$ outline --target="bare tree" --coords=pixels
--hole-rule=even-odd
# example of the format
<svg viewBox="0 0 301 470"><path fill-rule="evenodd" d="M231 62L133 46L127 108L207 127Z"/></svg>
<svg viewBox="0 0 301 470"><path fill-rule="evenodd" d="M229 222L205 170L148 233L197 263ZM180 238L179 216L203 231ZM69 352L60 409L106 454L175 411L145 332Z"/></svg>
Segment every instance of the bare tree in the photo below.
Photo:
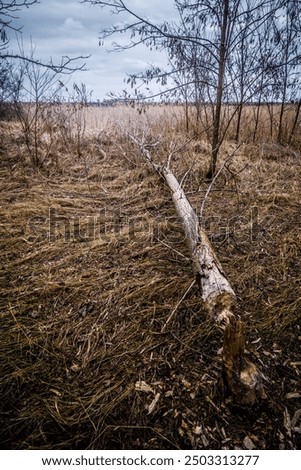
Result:
<svg viewBox="0 0 301 470"><path fill-rule="evenodd" d="M52 138L52 130L55 126L56 117L55 108L55 104L61 101L60 93L64 85L61 80L59 74L54 70L42 66L34 60L34 50L32 47L29 61L21 61L14 75L14 85L11 98L14 114L20 123L25 144L29 158L34 168L42 168L47 160L51 152L53 143ZM47 131L49 139L43 141L43 134Z"/></svg>
<svg viewBox="0 0 301 470"><path fill-rule="evenodd" d="M211 142L211 162L207 175L209 179L215 174L219 150L231 121L238 113L237 134L239 134L240 120L243 104L255 96L258 83L254 77L260 75L259 66L254 53L256 47L252 41L254 37L261 37L257 33L281 13L288 2L284 0L174 0L178 19L174 21L166 21L156 24L133 10L125 0L82 0L82 2L110 9L112 13L126 15L129 21L103 28L100 33L100 41L122 34L130 36L128 42L120 44L114 43L113 49L118 51L127 50L143 44L148 48L167 51L171 68L166 72L155 66L143 72L129 76L128 82L134 89L134 98L138 99L144 96L137 85L141 82L148 85L151 80L155 80L163 85L168 85L161 94L173 97L185 88L184 96L186 101L194 95L196 103L202 100L202 104L211 106L210 138ZM228 121L223 123L223 104L229 102L238 88L240 90L236 97L238 104L229 116ZM237 51L243 51L243 57L238 61ZM252 60L247 60L252 53ZM149 94L148 97L158 96ZM169 81L175 79L174 83Z"/></svg>
<svg viewBox="0 0 301 470"><path fill-rule="evenodd" d="M282 143L285 139L284 132L284 121L285 107L288 101L293 101L300 87L300 71L297 67L300 65L301 55L299 48L301 29L301 18L300 1L292 0L285 5L283 22L279 24L275 23L275 42L278 46L280 53L277 57L278 80L277 92L279 92L281 105L280 110L278 132L277 139L278 143Z"/></svg>
<svg viewBox="0 0 301 470"><path fill-rule="evenodd" d="M19 41L19 52L15 53L10 50L9 32L20 33L23 27L17 25L20 11L40 2L36 0L8 0L0 2L0 100L2 117L10 110L17 117L21 125L26 146L31 162L35 168L42 167L51 155L52 139L46 144L41 144L41 138L47 124L54 126L55 117L54 109L50 104L60 99L60 91L63 86L60 76L64 74L71 75L74 71L83 70L85 65L83 61L86 57L81 56L75 57L64 56L56 64L52 59L48 62L37 59L34 54L34 49L31 45L30 54L25 54L22 41Z"/></svg>
<svg viewBox="0 0 301 470"><path fill-rule="evenodd" d="M9 43L7 31L12 30L16 32L20 32L22 28L15 26L14 22L18 17L18 13L23 7L27 8L32 5L38 3L38 0L10 0L8 1L1 1L0 6L0 39L1 41L0 46L0 50L6 49Z"/></svg>
<svg viewBox="0 0 301 470"><path fill-rule="evenodd" d="M274 140L274 136L278 143L291 142L295 132L299 117L300 108L298 105L300 98L300 75L301 53L300 49L301 21L300 1L286 1L272 18L271 16L271 21L265 24L258 33L258 40L256 40L258 60L258 69L256 90L257 108L255 114L255 122L253 136L253 141L256 141L261 106L264 102L267 107L269 115L270 138ZM286 110L295 110L295 116L290 130L289 123L285 123ZM280 107L278 113L274 103L279 103ZM292 103L291 107L288 103Z"/></svg>

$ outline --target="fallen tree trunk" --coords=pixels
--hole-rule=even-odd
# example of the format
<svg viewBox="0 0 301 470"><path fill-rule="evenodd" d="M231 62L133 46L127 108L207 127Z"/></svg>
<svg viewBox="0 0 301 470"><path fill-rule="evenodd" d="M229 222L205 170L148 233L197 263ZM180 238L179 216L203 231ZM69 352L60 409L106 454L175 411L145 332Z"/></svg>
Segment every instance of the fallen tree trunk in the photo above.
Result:
<svg viewBox="0 0 301 470"><path fill-rule="evenodd" d="M156 169L164 178L172 193L172 198L178 214L181 219L185 231L186 239L190 252L197 281L200 286L204 302L208 310L214 317L220 326L229 324L233 316L233 309L236 298L235 294L230 285L216 256L209 240L204 230L199 226L198 217L187 199L185 194L179 183L171 171L165 167L161 167Z"/></svg>
<svg viewBox="0 0 301 470"><path fill-rule="evenodd" d="M260 374L254 364L245 358L245 340L244 323L235 311L236 303L236 296L227 279L221 265L205 232L200 226L197 215L193 209L178 181L168 166L162 166L154 163L149 152L145 146L134 137L130 136L133 141L139 144L146 158L153 168L165 181L171 191L174 204L183 225L197 281L199 285L204 303L208 311L214 318L217 324L224 332L223 357L223 364L225 385L229 391L240 404L254 404L256 399L265 397Z"/></svg>

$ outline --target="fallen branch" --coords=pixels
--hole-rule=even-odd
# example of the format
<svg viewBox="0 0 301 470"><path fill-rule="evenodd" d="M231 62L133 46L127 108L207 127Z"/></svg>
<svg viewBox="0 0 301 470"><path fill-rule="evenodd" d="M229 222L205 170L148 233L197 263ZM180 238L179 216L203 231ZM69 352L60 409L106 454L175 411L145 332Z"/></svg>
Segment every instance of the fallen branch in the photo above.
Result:
<svg viewBox="0 0 301 470"><path fill-rule="evenodd" d="M235 311L236 303L236 297L210 242L205 232L200 226L197 215L193 209L178 181L170 169L170 158L168 166L155 164L145 142L141 142L135 137L128 134L131 140L139 146L145 158L156 172L164 179L170 190L175 207L182 222L196 277L204 303L209 313L215 320L219 328L224 331L223 362L225 385L234 397L236 401L242 404L254 404L256 399L265 397L260 374L255 365L245 358L245 340L244 323Z"/></svg>

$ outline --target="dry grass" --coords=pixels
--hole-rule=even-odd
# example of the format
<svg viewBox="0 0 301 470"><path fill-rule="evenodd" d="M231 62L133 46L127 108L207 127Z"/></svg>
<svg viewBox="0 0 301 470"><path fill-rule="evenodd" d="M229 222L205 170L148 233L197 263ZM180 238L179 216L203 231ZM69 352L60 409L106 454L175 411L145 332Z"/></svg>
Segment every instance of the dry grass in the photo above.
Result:
<svg viewBox="0 0 301 470"><path fill-rule="evenodd" d="M224 393L221 386L220 336L202 306L199 292L195 285L183 300L165 331L160 333L168 317L193 280L184 238L167 189L142 159L137 148L124 137L112 121L95 133L91 131L84 143L82 157L60 150L59 165L48 169L48 174L33 171L22 156L22 143L15 128L12 138L4 124L0 173L2 181L1 204L2 299L1 304L1 439L3 448L24 449L121 449L221 449L245 448L252 442L256 449L300 448L300 421L296 423L300 407L300 339L300 156L296 151L270 144L242 146L230 165L224 168L205 204L205 225L239 300L239 307L247 323L248 348L266 378L265 385L268 399L250 409L238 408ZM209 162L209 149L205 142L188 139L181 132L169 131L153 122L147 124L154 139L160 136L160 143L153 151L158 161L167 159L171 139L177 148L173 166L180 180L185 174L184 188L194 206L199 209L208 185L202 178ZM225 143L221 153L220 166L232 151L233 144ZM130 120L132 130L137 132L137 121ZM296 424L291 427L285 417L289 416Z"/></svg>

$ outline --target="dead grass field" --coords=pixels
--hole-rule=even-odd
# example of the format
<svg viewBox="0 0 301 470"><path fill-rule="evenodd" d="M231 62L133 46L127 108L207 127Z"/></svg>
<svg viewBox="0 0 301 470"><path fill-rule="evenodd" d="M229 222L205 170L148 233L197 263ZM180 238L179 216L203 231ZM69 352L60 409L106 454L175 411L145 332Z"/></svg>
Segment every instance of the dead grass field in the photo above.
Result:
<svg viewBox="0 0 301 470"><path fill-rule="evenodd" d="M56 164L45 171L35 171L26 159L24 143L15 123L1 123L1 279L2 283L0 347L1 351L1 401L0 436L2 449L301 449L301 392L300 185L300 153L295 149L275 145L269 141L241 146L229 164L223 168L206 201L204 213L204 224L239 300L239 307L247 325L248 350L264 375L267 399L250 408L237 407L221 388L221 336L204 309L196 286L181 300L194 279L181 226L178 220L168 190L143 160L139 151L122 132L124 128L139 135L143 133L148 142L160 141L152 150L156 161L165 161L173 143L175 153L173 168L194 207L199 210L208 186L203 176L208 166L210 151L206 142L183 132L179 115L156 115L154 107L150 115L116 108L99 110L87 120L80 158L70 147L56 146ZM228 140L222 147L219 168L233 151L235 145ZM161 331L169 315L178 306L165 332Z"/></svg>

